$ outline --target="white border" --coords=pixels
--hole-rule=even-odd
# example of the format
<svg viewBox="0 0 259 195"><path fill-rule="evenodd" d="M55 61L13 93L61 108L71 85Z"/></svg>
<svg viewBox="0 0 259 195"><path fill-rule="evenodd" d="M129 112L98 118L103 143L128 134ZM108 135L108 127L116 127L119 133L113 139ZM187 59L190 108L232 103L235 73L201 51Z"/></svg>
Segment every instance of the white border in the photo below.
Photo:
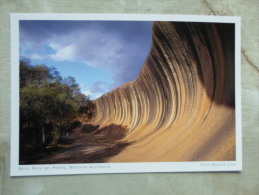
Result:
<svg viewBox="0 0 259 195"><path fill-rule="evenodd" d="M50 175L90 174L113 173L134 173L157 172L204 172L227 171L242 171L242 148L241 115L241 21L240 17L224 16L208 16L186 15L168 15L134 14L56 14L52 13L38 14L11 14L11 145L10 176L27 176ZM19 165L19 83L19 20L100 20L141 21L173 21L196 22L229 23L235 23L235 93L236 125L236 161L222 161L176 162L136 163L97 163L75 164L63 164L41 165Z"/></svg>

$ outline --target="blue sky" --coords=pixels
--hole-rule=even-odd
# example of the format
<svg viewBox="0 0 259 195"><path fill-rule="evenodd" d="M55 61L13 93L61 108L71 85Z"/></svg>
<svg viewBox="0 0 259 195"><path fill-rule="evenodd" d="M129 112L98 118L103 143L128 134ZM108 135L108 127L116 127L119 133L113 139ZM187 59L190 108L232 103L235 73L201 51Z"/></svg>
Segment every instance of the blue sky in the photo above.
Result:
<svg viewBox="0 0 259 195"><path fill-rule="evenodd" d="M59 21L51 20L47 21L41 20L25 20L20 22L20 56L26 57L30 59L32 64L43 64L56 67L62 77L73 76L81 88L81 92L89 96L92 100L112 90L129 81L135 80L138 75L151 48L151 39L152 22L130 21Z"/></svg>

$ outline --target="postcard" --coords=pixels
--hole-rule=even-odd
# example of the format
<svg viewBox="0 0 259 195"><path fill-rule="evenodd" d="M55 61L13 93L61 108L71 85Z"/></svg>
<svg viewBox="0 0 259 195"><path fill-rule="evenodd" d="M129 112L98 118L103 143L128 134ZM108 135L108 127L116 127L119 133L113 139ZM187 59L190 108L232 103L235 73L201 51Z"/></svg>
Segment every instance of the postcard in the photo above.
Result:
<svg viewBox="0 0 259 195"><path fill-rule="evenodd" d="M240 55L241 23L239 17L223 16L119 14L11 14L11 167L11 176L27 176L116 173L175 172L197 172L242 171L241 93L241 78Z"/></svg>

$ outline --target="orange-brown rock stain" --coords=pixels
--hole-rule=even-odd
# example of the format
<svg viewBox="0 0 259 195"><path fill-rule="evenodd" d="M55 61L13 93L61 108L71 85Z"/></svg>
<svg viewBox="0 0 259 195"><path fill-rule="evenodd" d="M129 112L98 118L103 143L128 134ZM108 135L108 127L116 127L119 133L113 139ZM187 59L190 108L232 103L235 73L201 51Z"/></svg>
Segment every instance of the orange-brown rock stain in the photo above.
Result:
<svg viewBox="0 0 259 195"><path fill-rule="evenodd" d="M155 22L153 28L153 41L151 50L137 79L112 91L95 100L97 108L97 113L95 125L102 127L112 124L127 126L128 130L123 140L132 144L116 155L108 159L109 162L148 162L171 161L212 161L235 160L235 114L234 43L234 24L191 23L177 22L173 23L165 22Z"/></svg>

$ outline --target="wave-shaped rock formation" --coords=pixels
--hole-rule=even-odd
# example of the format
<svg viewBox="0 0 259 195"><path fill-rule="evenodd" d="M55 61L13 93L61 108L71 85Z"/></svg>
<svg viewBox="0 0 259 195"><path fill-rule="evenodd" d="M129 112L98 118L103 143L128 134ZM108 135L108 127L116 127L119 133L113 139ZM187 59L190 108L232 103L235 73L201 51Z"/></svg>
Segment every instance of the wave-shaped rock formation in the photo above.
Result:
<svg viewBox="0 0 259 195"><path fill-rule="evenodd" d="M112 162L150 162L173 161L208 161L235 160L235 117L234 62L234 24L167 22L154 22L152 48L137 79L122 86L110 92L95 100L97 113L94 124L103 127L113 124L125 127L126 131L123 140L131 144L125 149L107 161Z"/></svg>

